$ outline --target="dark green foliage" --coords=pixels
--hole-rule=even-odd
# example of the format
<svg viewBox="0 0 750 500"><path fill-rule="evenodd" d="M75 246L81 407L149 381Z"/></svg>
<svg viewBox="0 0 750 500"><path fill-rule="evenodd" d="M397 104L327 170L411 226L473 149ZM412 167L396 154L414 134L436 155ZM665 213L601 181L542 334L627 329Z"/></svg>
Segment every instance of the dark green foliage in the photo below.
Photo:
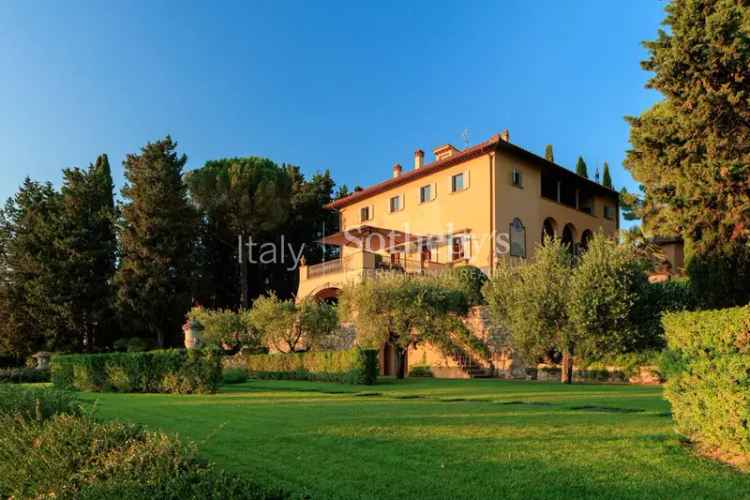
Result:
<svg viewBox="0 0 750 500"><path fill-rule="evenodd" d="M378 351L371 349L353 349L347 351L292 353L285 353L258 355L251 355L247 357L248 372L254 377L264 379L284 379L311 380L370 385L376 383L379 370L378 359Z"/></svg>
<svg viewBox="0 0 750 500"><path fill-rule="evenodd" d="M61 251L61 270L65 279L58 283L59 291L65 298L67 306L66 317L69 329L77 334L75 350L90 350L96 345L106 345L111 339L105 338L105 333L113 330L114 317L112 281L115 269L116 238L115 227L116 214L113 196L114 186L107 156L102 154L86 171L77 168L64 170L61 194L62 211L59 237L55 244Z"/></svg>
<svg viewBox="0 0 750 500"><path fill-rule="evenodd" d="M225 253L228 248L236 249L240 236L245 244L252 238L256 244L263 242L263 235L278 233L289 214L291 186L291 180L273 161L264 158L251 157L215 160L207 162L202 168L192 171L185 176L189 187L191 198L202 211L212 230L208 237L223 243ZM243 258L239 267L239 274L233 273L239 280L240 305L247 310L250 304L250 266L248 248L243 247ZM257 265L251 269L257 274L260 270Z"/></svg>
<svg viewBox="0 0 750 500"><path fill-rule="evenodd" d="M108 340L101 332L112 331L112 298L111 283L114 270L115 250L113 184L106 156L102 156L86 170L65 169L62 190L59 194L49 185L26 180L14 198L8 202L0 214L0 347L18 355L27 355L38 349L67 350L91 349L97 344L106 344Z"/></svg>
<svg viewBox="0 0 750 500"><path fill-rule="evenodd" d="M482 289L484 285L488 280L487 276L478 268L474 266L462 266L457 268L453 271L457 278L459 287L464 293L469 306L481 305L485 303L482 293Z"/></svg>
<svg viewBox="0 0 750 500"><path fill-rule="evenodd" d="M117 339L113 344L114 351L125 352L142 352L147 351L153 348L153 342L140 337L133 337L129 338L123 338Z"/></svg>
<svg viewBox="0 0 750 500"><path fill-rule="evenodd" d="M663 320L670 354L669 363L670 376L665 389L665 396L672 404L672 414L678 431L705 449L740 456L740 461L750 465L750 389L750 307L717 310L666 314Z"/></svg>
<svg viewBox="0 0 750 500"><path fill-rule="evenodd" d="M195 446L182 444L179 440L161 433L149 432L136 425L117 422L99 423L91 418L68 415L56 415L45 421L8 417L2 418L3 432L0 438L0 497L33 498L51 497L65 499L141 499L148 498L171 499L274 499L289 498L282 492L272 492L251 481L228 475L198 458Z"/></svg>
<svg viewBox="0 0 750 500"><path fill-rule="evenodd" d="M35 368L19 367L17 368L6 368L0 369L0 383L33 383L50 382L50 370L39 370Z"/></svg>
<svg viewBox="0 0 750 500"><path fill-rule="evenodd" d="M659 31L656 39L644 43L649 52L649 58L642 63L643 68L653 74L647 86L661 93L665 98L637 117L629 117L631 150L627 154L624 164L643 188L643 194L633 206L649 232L659 235L679 235L692 245L697 262L692 265L691 277L706 298L707 306L721 306L746 303L750 295L750 260L747 256L750 233L750 102L750 80L746 76L750 61L750 11L745 2L673 0L666 7L665 29ZM716 269L716 280L711 278Z"/></svg>
<svg viewBox="0 0 750 500"><path fill-rule="evenodd" d="M742 247L730 244L726 244L718 248L701 252L689 252L687 258L687 270L694 296L699 300L698 307L707 309L737 306L750 303L750 247Z"/></svg>
<svg viewBox="0 0 750 500"><path fill-rule="evenodd" d="M588 173L587 166L582 156L579 156L576 165L576 173L580 176L586 178L588 178Z"/></svg>
<svg viewBox="0 0 750 500"><path fill-rule="evenodd" d="M0 349L24 357L43 349L53 350L71 348L78 344L75 333L68 328L68 309L65 298L61 295L60 284L65 281L62 253L55 243L59 239L62 207L60 195L50 185L34 182L27 178L15 196L7 202L0 214Z"/></svg>
<svg viewBox="0 0 750 500"><path fill-rule="evenodd" d="M553 148L552 144L548 144L545 148L545 159L551 162L554 162L554 155Z"/></svg>
<svg viewBox="0 0 750 500"><path fill-rule="evenodd" d="M41 388L37 387L31 388L16 385L0 384L0 418L12 418L16 417L43 420L57 414L77 415L81 413L80 403L73 393L51 388Z"/></svg>
<svg viewBox="0 0 750 500"><path fill-rule="evenodd" d="M223 371L223 384L237 384L246 382L248 379L248 374L246 370L238 368L225 368Z"/></svg>
<svg viewBox="0 0 750 500"><path fill-rule="evenodd" d="M608 162L605 161L603 166L602 183L603 186L610 189L614 189L609 167Z"/></svg>
<svg viewBox="0 0 750 500"><path fill-rule="evenodd" d="M202 211L205 229L199 241L200 251L196 261L203 270L200 275L204 282L196 293L202 305L214 308L227 308L248 307L252 298L267 293L269 288L283 298L291 297L297 290L298 273L289 254L289 244L296 254L304 247L304 256L309 264L321 261L324 249L315 242L324 232L328 233L337 231L338 218L335 213L323 207L332 200L334 183L328 171L305 178L299 167L284 164L278 165L269 159L254 157L213 160L186 176L192 198ZM267 243L283 244L287 252L285 262L258 263L259 246ZM246 243L250 237L255 244L254 262L247 262L247 247L242 268L237 262L237 241L240 234ZM325 248L327 257L332 257L334 247Z"/></svg>
<svg viewBox="0 0 750 500"><path fill-rule="evenodd" d="M221 381L221 356L217 351L209 350L164 350L158 351L84 355L62 355L54 356L51 363L53 384L58 388L85 391L112 392L162 392L186 394L191 393L215 393Z"/></svg>
<svg viewBox="0 0 750 500"><path fill-rule="evenodd" d="M192 248L198 218L187 197L187 188L182 179L186 156L176 154L177 144L168 136L165 140L146 144L139 154L129 154L124 162L125 176L128 182L122 191L125 202L122 208L122 228L120 234L122 256L117 274L118 297L123 320L127 320L132 330L146 333L160 347L176 343L184 317L191 305Z"/></svg>
<svg viewBox="0 0 750 500"><path fill-rule="evenodd" d="M409 377L423 377L430 378L434 376L429 365L420 365L411 367L409 373Z"/></svg>

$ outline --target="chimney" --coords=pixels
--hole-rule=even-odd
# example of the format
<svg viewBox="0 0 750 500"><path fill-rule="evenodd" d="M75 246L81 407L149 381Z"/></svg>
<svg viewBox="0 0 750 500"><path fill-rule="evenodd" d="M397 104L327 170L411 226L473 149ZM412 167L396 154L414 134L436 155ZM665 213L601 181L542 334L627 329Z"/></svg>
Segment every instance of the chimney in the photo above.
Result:
<svg viewBox="0 0 750 500"><path fill-rule="evenodd" d="M415 150L414 161L414 169L417 170L421 168L423 166L424 162L424 151L420 149Z"/></svg>
<svg viewBox="0 0 750 500"><path fill-rule="evenodd" d="M500 134L500 138L504 141L509 143L510 141L509 131L507 128Z"/></svg>
<svg viewBox="0 0 750 500"><path fill-rule="evenodd" d="M393 178L396 178L400 176L402 172L402 166L399 164L395 164L393 167Z"/></svg>
<svg viewBox="0 0 750 500"><path fill-rule="evenodd" d="M437 161L445 160L445 159L449 158L460 151L456 148L450 144L445 144L434 149L433 152Z"/></svg>

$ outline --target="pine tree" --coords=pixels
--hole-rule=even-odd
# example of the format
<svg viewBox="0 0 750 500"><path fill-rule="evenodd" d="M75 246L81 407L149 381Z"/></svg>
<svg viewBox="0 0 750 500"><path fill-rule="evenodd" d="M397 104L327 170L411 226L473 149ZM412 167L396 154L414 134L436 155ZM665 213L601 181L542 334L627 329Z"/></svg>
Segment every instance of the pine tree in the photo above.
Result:
<svg viewBox="0 0 750 500"><path fill-rule="evenodd" d="M144 336L141 332L155 340L158 346L163 347L177 338L182 321L191 304L191 292L192 249L197 226L197 215L187 196L187 189L182 177L187 157L176 152L177 144L168 136L160 141L146 144L139 154L129 154L123 164L127 183L121 191L126 203L122 206L121 261L117 273L118 297L124 319L128 319L134 331L132 336Z"/></svg>
<svg viewBox="0 0 750 500"><path fill-rule="evenodd" d="M612 189L614 189L609 168L608 162L605 161L604 164L603 168L602 185L607 188Z"/></svg>
<svg viewBox="0 0 750 500"><path fill-rule="evenodd" d="M248 242L252 242L257 253L259 243L264 244L271 235L281 235L281 229L289 216L290 200L292 188L290 176L270 159L251 157L224 159L209 161L202 168L190 172L186 177L192 200L215 227L214 237L228 248L233 249L235 259L241 257L237 277L240 292L239 305L247 309L254 290L256 295L265 292L264 266L260 263L257 254L250 263ZM238 240L243 244L242 254L237 250Z"/></svg>
<svg viewBox="0 0 750 500"><path fill-rule="evenodd" d="M548 144L545 149L545 159L551 162L554 162L554 157L553 148L552 144Z"/></svg>
<svg viewBox="0 0 750 500"><path fill-rule="evenodd" d="M112 279L114 274L116 246L115 223L116 216L113 195L114 187L107 155L102 155L85 171L77 168L67 169L63 172L61 231L58 247L61 251L61 264L65 269L66 280L60 283L61 290L65 293L71 329L79 334L78 345L89 350L99 341L109 340L100 338L99 332L106 334L112 331L113 305Z"/></svg>
<svg viewBox="0 0 750 500"><path fill-rule="evenodd" d="M576 165L576 173L580 176L588 179L588 175L587 166L582 156L579 156Z"/></svg>

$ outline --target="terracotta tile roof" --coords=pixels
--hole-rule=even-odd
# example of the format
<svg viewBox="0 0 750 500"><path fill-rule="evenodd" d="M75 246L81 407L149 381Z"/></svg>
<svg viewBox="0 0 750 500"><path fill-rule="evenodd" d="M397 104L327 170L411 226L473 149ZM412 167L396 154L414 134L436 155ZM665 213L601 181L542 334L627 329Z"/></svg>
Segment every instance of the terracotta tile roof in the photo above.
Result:
<svg viewBox="0 0 750 500"><path fill-rule="evenodd" d="M396 177L388 179L326 205L330 209L339 209L401 185L433 174L455 165L486 154L494 150L504 149L512 154L526 158L536 163L540 163L545 168L553 169L564 175L569 175L577 178L589 187L606 194L618 196L617 192L603 186L589 179L584 178L560 166L513 144L502 140L500 134L495 134L488 140L465 149L445 159L432 162L419 169L411 170Z"/></svg>

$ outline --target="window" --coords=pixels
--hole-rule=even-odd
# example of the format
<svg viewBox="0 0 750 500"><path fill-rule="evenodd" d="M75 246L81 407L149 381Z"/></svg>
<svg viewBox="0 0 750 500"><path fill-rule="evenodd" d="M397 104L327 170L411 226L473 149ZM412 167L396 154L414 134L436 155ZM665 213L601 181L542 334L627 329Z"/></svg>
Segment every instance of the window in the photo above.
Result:
<svg viewBox="0 0 750 500"><path fill-rule="evenodd" d="M424 203L432 200L432 185L425 185L420 188L420 203Z"/></svg>
<svg viewBox="0 0 750 500"><path fill-rule="evenodd" d="M390 212L396 212L400 211L402 207L401 204L401 196L395 196L390 198Z"/></svg>
<svg viewBox="0 0 750 500"><path fill-rule="evenodd" d="M464 174L460 173L452 176L451 183L452 192L457 192L461 191L465 189L464 178Z"/></svg>
<svg viewBox="0 0 750 500"><path fill-rule="evenodd" d="M362 207L360 210L360 216L361 222L369 221L371 217L371 214L370 207Z"/></svg>
<svg viewBox="0 0 750 500"><path fill-rule="evenodd" d="M392 267L401 267L401 263L400 252L390 253L390 263Z"/></svg>
<svg viewBox="0 0 750 500"><path fill-rule="evenodd" d="M428 262L432 260L432 255L431 250L429 246L425 244L423 244L421 248L420 256L421 262Z"/></svg>
<svg viewBox="0 0 750 500"><path fill-rule="evenodd" d="M604 208L604 217L608 219L613 219L614 217L614 208L608 205L606 205L602 208Z"/></svg>
<svg viewBox="0 0 750 500"><path fill-rule="evenodd" d="M521 172L517 169L513 169L511 179L512 181L512 185L518 187L523 187L523 181Z"/></svg>
<svg viewBox="0 0 750 500"><path fill-rule="evenodd" d="M526 241L525 228L519 218L514 218L510 225L510 255L513 257L519 257L526 258Z"/></svg>
<svg viewBox="0 0 750 500"><path fill-rule="evenodd" d="M452 237L451 246L451 253L453 261L459 260L466 259L470 257L470 239L469 235L456 235Z"/></svg>
<svg viewBox="0 0 750 500"><path fill-rule="evenodd" d="M541 181L541 196L554 201L558 201L559 196L558 187L558 182L557 178L548 173L542 172Z"/></svg>

